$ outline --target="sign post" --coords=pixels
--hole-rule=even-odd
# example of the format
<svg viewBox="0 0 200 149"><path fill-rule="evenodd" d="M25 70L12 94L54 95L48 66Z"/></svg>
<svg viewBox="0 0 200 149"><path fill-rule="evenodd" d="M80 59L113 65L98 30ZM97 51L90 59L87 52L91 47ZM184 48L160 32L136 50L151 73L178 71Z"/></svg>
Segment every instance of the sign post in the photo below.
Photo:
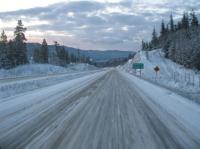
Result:
<svg viewBox="0 0 200 149"><path fill-rule="evenodd" d="M135 73L138 68L140 71L140 76L141 78L142 71L140 70L144 69L144 64L142 63L133 63L133 64L132 68L135 69Z"/></svg>
<svg viewBox="0 0 200 149"><path fill-rule="evenodd" d="M154 69L154 70L156 73L155 81L156 79L157 81L157 75L160 70L160 69L157 65Z"/></svg>

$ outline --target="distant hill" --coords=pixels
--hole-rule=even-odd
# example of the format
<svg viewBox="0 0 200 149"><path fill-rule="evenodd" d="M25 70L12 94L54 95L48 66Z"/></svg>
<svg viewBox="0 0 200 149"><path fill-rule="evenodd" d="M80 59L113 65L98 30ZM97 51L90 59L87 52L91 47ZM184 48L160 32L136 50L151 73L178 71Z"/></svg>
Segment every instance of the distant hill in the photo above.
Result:
<svg viewBox="0 0 200 149"><path fill-rule="evenodd" d="M104 51L88 50L81 50L80 48L80 54L86 57L90 57L91 58L95 61L97 62L102 61L100 62L104 61L108 61L112 59L121 58L127 58L130 54L134 54L134 52L130 51L126 51L110 50ZM38 48L42 45L41 44L35 43L27 43L28 55L29 59L33 54L34 49ZM78 51L78 49L70 47L65 46L66 50L71 54L77 55ZM54 45L49 45L49 51L50 53L54 51L55 49Z"/></svg>

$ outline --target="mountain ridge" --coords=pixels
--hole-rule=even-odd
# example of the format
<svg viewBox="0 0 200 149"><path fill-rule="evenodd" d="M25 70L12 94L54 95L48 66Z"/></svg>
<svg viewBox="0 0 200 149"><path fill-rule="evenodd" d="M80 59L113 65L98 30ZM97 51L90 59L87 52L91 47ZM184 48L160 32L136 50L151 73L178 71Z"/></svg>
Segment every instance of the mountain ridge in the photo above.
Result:
<svg viewBox="0 0 200 149"><path fill-rule="evenodd" d="M78 54L78 50L80 50L80 55L91 58L92 59L97 62L100 61L108 61L112 59L123 58L127 58L130 54L134 54L136 52L131 51L127 51L113 50L101 50L103 51L97 50L84 50L67 46L64 46L67 51L71 54L77 55ZM40 47L42 45L39 43L27 43L28 56L29 58L32 57L33 53L35 49ZM55 49L54 45L48 45L49 51L50 53L55 51Z"/></svg>

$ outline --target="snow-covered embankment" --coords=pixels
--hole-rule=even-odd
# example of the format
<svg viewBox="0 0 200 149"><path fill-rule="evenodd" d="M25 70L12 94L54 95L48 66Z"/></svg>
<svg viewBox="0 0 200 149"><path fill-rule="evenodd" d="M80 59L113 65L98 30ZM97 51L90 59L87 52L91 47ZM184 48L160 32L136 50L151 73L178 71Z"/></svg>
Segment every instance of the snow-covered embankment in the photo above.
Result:
<svg viewBox="0 0 200 149"><path fill-rule="evenodd" d="M144 70L142 70L142 78L143 78L152 82L168 88L178 92L183 95L194 100L195 101L200 103L200 92L200 73L197 71L185 68L182 66L173 62L170 60L165 58L163 53L161 49L156 49L158 50L148 51L139 51L134 58L134 59L130 60L122 67L120 68L122 69L129 73L134 74L134 70L132 69L132 65L134 62L137 63L144 63ZM156 79L156 74L154 70L154 69L157 65L160 69L159 74L158 72L158 76Z"/></svg>

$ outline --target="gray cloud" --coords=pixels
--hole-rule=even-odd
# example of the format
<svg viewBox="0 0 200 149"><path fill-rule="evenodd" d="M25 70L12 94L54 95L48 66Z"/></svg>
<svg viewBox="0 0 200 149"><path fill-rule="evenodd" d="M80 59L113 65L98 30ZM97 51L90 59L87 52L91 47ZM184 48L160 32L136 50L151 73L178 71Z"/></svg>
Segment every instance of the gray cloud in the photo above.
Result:
<svg viewBox="0 0 200 149"><path fill-rule="evenodd" d="M150 39L152 27L155 26L159 29L161 19L166 18L166 22L168 21L168 17L171 12L173 12L175 16L180 16L184 10L190 10L193 8L199 13L200 4L197 0L193 0L185 2L181 0L174 2L170 0L163 2L164 3L136 2L131 0L127 0L117 3L101 3L93 1L87 1L60 3L48 6L49 7L37 7L31 9L0 13L0 19L3 21L11 21L20 19L29 24L28 30L33 31L37 30L44 33L44 37L50 41L55 40L62 41L63 44L69 45L80 46L80 48L89 49L96 49L103 50L107 49L130 50L137 50L140 45L140 41L143 39L147 40ZM3 27L8 30L11 30L11 27ZM39 23L44 21L48 23ZM50 35L48 32L54 32Z"/></svg>

